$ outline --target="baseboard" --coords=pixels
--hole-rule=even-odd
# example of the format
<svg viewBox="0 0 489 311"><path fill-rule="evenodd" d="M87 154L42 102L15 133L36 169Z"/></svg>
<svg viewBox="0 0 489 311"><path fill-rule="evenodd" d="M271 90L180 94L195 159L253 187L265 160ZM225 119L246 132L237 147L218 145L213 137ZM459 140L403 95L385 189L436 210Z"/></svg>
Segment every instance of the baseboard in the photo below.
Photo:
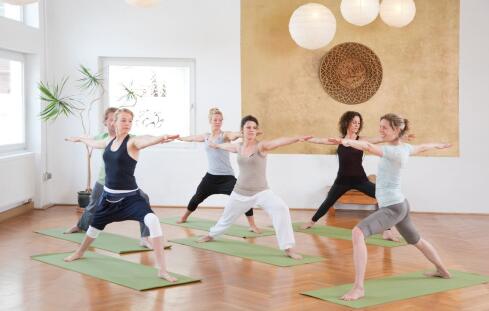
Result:
<svg viewBox="0 0 489 311"><path fill-rule="evenodd" d="M15 217L28 212L34 209L34 205L32 201L27 202L21 205L8 210L0 213L0 222L4 221L11 218Z"/></svg>
<svg viewBox="0 0 489 311"><path fill-rule="evenodd" d="M418 214L428 214L451 215L470 215L489 216L489 213L477 213L455 212L435 212L425 211L427 212L419 211L412 211L409 213ZM369 204L364 207L357 207L357 205L352 205L358 208L336 208L337 211L372 211L374 210ZM188 206L183 206L171 205L173 206L165 205L151 205L151 208L180 208L184 209ZM306 211L314 211L318 208L289 208L290 210L299 211L301 210ZM198 209L223 209L223 206L202 206ZM77 204L63 204L57 203L49 206L49 207L54 206L77 206Z"/></svg>

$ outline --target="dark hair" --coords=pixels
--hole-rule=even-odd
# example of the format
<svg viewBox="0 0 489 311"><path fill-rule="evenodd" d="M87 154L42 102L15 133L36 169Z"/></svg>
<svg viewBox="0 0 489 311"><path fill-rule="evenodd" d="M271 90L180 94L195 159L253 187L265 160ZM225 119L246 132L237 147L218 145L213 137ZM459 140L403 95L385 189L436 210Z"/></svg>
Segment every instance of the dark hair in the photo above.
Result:
<svg viewBox="0 0 489 311"><path fill-rule="evenodd" d="M346 136L348 127L353 120L357 115L360 119L360 126L357 134L359 134L363 127L363 119L360 113L355 111L346 111L340 118L338 125L339 130L342 136L344 137Z"/></svg>
<svg viewBox="0 0 489 311"><path fill-rule="evenodd" d="M114 113L119 109L115 107L111 107L107 108L104 112L104 121L108 120L109 114Z"/></svg>
<svg viewBox="0 0 489 311"><path fill-rule="evenodd" d="M400 129L399 136L399 138L403 137L409 130L409 123L408 119L403 118L393 113L389 113L382 116L380 120L385 120L389 122L390 126L394 129Z"/></svg>
<svg viewBox="0 0 489 311"><path fill-rule="evenodd" d="M242 131L243 129L243 128L246 123L246 122L250 121L255 122L257 126L259 126L259 122L258 121L256 117L255 119L255 117L251 115L246 115L248 116L243 117L241 121L241 125L240 127Z"/></svg>

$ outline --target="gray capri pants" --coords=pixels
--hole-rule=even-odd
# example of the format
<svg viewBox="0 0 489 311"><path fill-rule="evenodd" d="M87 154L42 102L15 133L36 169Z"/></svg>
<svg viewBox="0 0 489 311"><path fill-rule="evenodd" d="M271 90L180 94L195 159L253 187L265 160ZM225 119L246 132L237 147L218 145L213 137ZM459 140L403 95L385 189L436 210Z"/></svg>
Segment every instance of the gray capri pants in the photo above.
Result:
<svg viewBox="0 0 489 311"><path fill-rule="evenodd" d="M415 244L420 240L420 236L410 218L409 213L410 209L408 201L406 199L404 202L380 208L378 210L361 221L357 226L363 233L366 239L369 236L380 233L389 228L395 225L402 237L410 244Z"/></svg>

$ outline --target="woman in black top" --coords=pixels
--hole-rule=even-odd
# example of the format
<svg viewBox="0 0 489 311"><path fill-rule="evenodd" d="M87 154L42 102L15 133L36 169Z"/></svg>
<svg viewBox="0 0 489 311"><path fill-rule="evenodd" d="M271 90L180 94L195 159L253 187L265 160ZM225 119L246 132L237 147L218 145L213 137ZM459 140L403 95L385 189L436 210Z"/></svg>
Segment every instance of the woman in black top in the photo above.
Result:
<svg viewBox="0 0 489 311"><path fill-rule="evenodd" d="M302 226L303 229L311 228L317 221L327 213L330 207L334 205L339 198L349 190L354 189L359 191L375 199L375 184L369 181L362 165L363 155L363 151L352 148L339 145L337 150L339 165L337 176L325 200L318 209L310 221ZM342 138L346 138L354 140L365 140L374 143L379 143L383 141L379 138L369 138L358 136L363 126L363 119L360 113L353 111L347 111L341 117L339 121L339 128ZM329 145L334 144L326 138L317 138L315 137L307 141L312 143ZM384 239L398 241L397 237L393 236L389 229L383 235Z"/></svg>
<svg viewBox="0 0 489 311"><path fill-rule="evenodd" d="M147 200L140 193L134 174L138 159L140 150L156 144L169 142L179 137L178 135L148 136L128 136L132 126L133 114L130 110L122 108L115 111L115 119L116 137L105 140L97 140L81 137L71 137L66 140L74 142L81 142L90 147L100 149L105 149L103 156L106 175L104 191L99 201L93 220L86 233L84 240L75 253L65 258L65 262L80 259L91 244L108 224L128 220L135 220L144 223L149 229L150 235L149 239L153 247L158 267L158 276L172 282L177 280L167 272L163 249L163 239L161 227L158 217L152 211Z"/></svg>

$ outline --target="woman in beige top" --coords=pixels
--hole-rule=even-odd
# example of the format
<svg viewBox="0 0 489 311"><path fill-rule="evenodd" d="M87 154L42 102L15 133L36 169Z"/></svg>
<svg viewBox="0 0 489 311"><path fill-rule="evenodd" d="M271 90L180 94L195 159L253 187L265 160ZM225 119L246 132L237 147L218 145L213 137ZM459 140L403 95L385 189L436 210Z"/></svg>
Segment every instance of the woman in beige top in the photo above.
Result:
<svg viewBox="0 0 489 311"><path fill-rule="evenodd" d="M267 152L279 147L308 140L312 136L285 137L267 141L257 141L256 138L259 124L256 118L250 115L243 118L241 122L241 130L243 134L243 142L239 144L226 143L222 144L209 144L209 146L225 150L230 152L237 153L237 158L240 171L236 184L225 207L222 215L216 225L211 228L209 234L201 238L199 242L207 242L212 240L217 236L222 234L234 223L239 216L254 206L258 206L262 208L271 216L280 249L285 251L286 255L294 259L301 259L302 257L293 250L295 240L289 210L284 201L270 190L267 183L266 174L266 160Z"/></svg>

